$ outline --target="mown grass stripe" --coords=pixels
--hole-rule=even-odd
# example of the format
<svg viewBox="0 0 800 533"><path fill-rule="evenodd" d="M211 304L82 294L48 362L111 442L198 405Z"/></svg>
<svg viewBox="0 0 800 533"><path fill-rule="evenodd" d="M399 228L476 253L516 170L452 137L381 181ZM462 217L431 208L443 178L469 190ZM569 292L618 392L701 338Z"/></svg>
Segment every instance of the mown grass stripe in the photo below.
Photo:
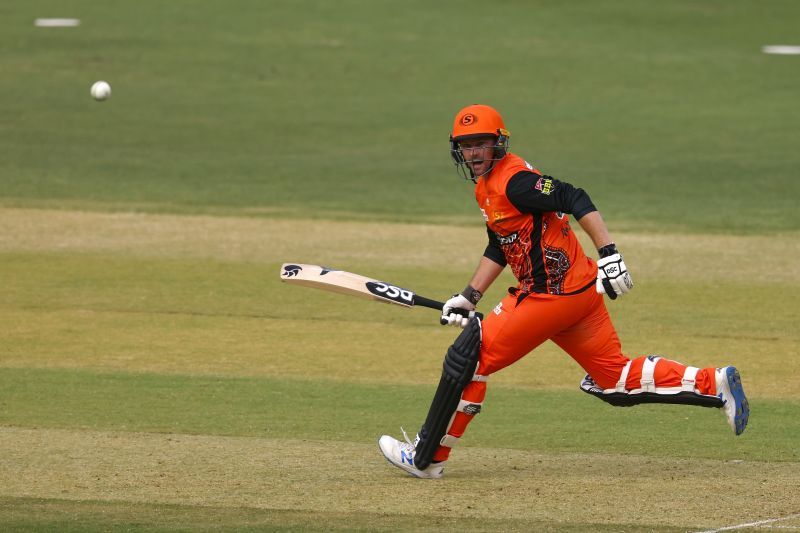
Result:
<svg viewBox="0 0 800 533"><path fill-rule="evenodd" d="M636 532L644 530L662 533L682 532L686 529L658 524L635 525L576 522L567 523L528 519L483 518L479 520L450 513L438 516L397 513L376 513L366 509L360 512L325 512L317 510L296 510L240 508L195 505L149 504L118 501L78 501L61 499L0 497L0 518L4 531L58 531L64 533L104 532L117 529L134 532L139 531L299 531L322 532L331 531L502 531L621 532Z"/></svg>
<svg viewBox="0 0 800 533"><path fill-rule="evenodd" d="M414 431L426 413L435 384L428 386L375 385L317 380L295 380L264 378L235 378L127 373L97 373L73 370L0 368L0 424L9 426L162 432L211 435L227 435L323 439L367 443L383 433L398 433L400 424ZM490 389L484 409L463 441L466 446L493 446L545 451L630 453L643 455L774 461L800 461L800 451L794 437L798 431L797 404L789 401L760 400L752 402L751 424L743 437L734 438L721 415L713 409L676 406L640 406L628 409L614 408L578 391L538 391L496 386Z"/></svg>

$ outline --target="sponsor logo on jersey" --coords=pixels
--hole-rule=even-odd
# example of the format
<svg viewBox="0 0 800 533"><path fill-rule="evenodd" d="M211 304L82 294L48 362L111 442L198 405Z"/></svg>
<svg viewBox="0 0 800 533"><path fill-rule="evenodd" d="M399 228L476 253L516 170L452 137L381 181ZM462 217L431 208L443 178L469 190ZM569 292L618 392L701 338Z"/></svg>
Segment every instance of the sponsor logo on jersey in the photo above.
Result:
<svg viewBox="0 0 800 533"><path fill-rule="evenodd" d="M553 189L553 181L551 178L541 177L537 180L536 186L535 184L535 189L540 191L546 195L550 195Z"/></svg>
<svg viewBox="0 0 800 533"><path fill-rule="evenodd" d="M493 310L494 314L499 315L501 314L503 310L502 305L502 301L495 306Z"/></svg>
<svg viewBox="0 0 800 533"><path fill-rule="evenodd" d="M502 220L503 218L503 213L500 211L494 211L493 214L493 218L494 222L498 222Z"/></svg>
<svg viewBox="0 0 800 533"><path fill-rule="evenodd" d="M518 232L513 233L505 236L498 235L496 234L500 245L510 245L518 239Z"/></svg>
<svg viewBox="0 0 800 533"><path fill-rule="evenodd" d="M381 282L374 282L370 281L365 284L369 292L383 299L390 300L405 305L409 306L413 305L413 292L391 285Z"/></svg>

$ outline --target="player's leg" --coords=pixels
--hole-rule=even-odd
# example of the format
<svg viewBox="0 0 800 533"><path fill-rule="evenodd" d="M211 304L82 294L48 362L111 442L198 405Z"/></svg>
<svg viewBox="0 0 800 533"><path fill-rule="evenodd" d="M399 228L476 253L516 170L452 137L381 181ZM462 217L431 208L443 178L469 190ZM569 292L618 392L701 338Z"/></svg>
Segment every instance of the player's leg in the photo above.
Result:
<svg viewBox="0 0 800 533"><path fill-rule="evenodd" d="M692 405L717 408L721 409L734 433L739 436L745 429L749 419L749 403L745 395L738 370L732 366L720 368L709 367L700 369L682 364L656 355L649 355L631 360L625 367L618 383L611 387L605 389L598 387L588 373L581 384L581 389L615 406L630 406L642 403L659 403Z"/></svg>
<svg viewBox="0 0 800 533"><path fill-rule="evenodd" d="M592 312L578 323L555 336L553 340L575 359L588 373L581 385L581 389L613 405L628 406L644 403L671 403L723 408L736 434L741 434L747 422L749 407L741 386L741 381L735 369L697 368L655 355L638 357L630 360L622 354L621 346L601 296L591 293L584 296L595 300Z"/></svg>
<svg viewBox="0 0 800 533"><path fill-rule="evenodd" d="M422 470L434 461L434 455L440 444L447 443L451 446L455 444L447 434L455 416L459 414L471 417L480 412L483 398L475 402L470 401L464 397L465 388L475 380L478 364L481 345L481 323L476 319L471 319L464 330L449 349L445 357L442 375L424 423L419 431L415 445L415 465Z"/></svg>
<svg viewBox="0 0 800 533"><path fill-rule="evenodd" d="M424 425L413 442L407 438L405 443L385 434L379 441L380 449L390 463L417 477L441 477L443 464L447 460L451 449L463 435L467 425L481 409L486 390L486 381L489 375L513 363L550 337L557 331L569 325L580 317L580 313L572 317L563 309L567 304L563 299L551 298L538 299L530 295L517 305L517 298L508 295L482 322L482 338L477 356L477 365L472 367L473 373L468 380L465 373L459 374L464 387L460 390L450 382L453 376L448 376L448 359L469 359L465 354L463 332L449 350L445 360L445 368Z"/></svg>
<svg viewBox="0 0 800 533"><path fill-rule="evenodd" d="M476 318L471 318L454 343L448 349L444 360L442 375L424 424L412 443L404 431L405 443L385 434L379 440L379 446L386 459L392 464L417 477L428 478L441 478L443 467L441 463L432 465L434 453L441 442L445 440L447 430L453 418L454 413L458 411L475 414L480 410L480 404L472 404L463 400L462 395L465 387L474 377L478 363L481 335L481 322Z"/></svg>
<svg viewBox="0 0 800 533"><path fill-rule="evenodd" d="M461 397L461 405L476 406L471 410L458 409L454 415L432 458L435 463L447 460L453 446L459 442L469 424L480 411L486 392L487 380L490 375L512 364L579 318L586 310L563 298L541 297L530 295L517 304L517 298L508 295L486 318L483 324L483 337L477 371L473 380L466 385Z"/></svg>

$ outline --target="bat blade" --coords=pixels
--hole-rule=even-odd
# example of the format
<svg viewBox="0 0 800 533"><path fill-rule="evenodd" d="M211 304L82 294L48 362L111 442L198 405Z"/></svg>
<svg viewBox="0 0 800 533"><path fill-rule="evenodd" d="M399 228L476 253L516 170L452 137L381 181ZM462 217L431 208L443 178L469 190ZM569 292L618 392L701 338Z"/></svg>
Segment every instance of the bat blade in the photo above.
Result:
<svg viewBox="0 0 800 533"><path fill-rule="evenodd" d="M415 305L415 296L414 292L377 280L353 273L315 265L296 263L284 263L281 267L280 275L282 281L291 284L300 285L342 294L408 307Z"/></svg>

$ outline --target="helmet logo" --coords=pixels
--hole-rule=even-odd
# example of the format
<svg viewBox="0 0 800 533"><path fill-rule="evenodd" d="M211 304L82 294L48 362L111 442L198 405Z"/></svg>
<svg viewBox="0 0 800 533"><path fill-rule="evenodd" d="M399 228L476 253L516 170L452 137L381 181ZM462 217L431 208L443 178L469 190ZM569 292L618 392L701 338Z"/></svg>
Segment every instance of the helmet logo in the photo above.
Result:
<svg viewBox="0 0 800 533"><path fill-rule="evenodd" d="M477 122L478 120L476 116L474 114L468 113L461 117L461 118L459 122L462 126L469 126Z"/></svg>

